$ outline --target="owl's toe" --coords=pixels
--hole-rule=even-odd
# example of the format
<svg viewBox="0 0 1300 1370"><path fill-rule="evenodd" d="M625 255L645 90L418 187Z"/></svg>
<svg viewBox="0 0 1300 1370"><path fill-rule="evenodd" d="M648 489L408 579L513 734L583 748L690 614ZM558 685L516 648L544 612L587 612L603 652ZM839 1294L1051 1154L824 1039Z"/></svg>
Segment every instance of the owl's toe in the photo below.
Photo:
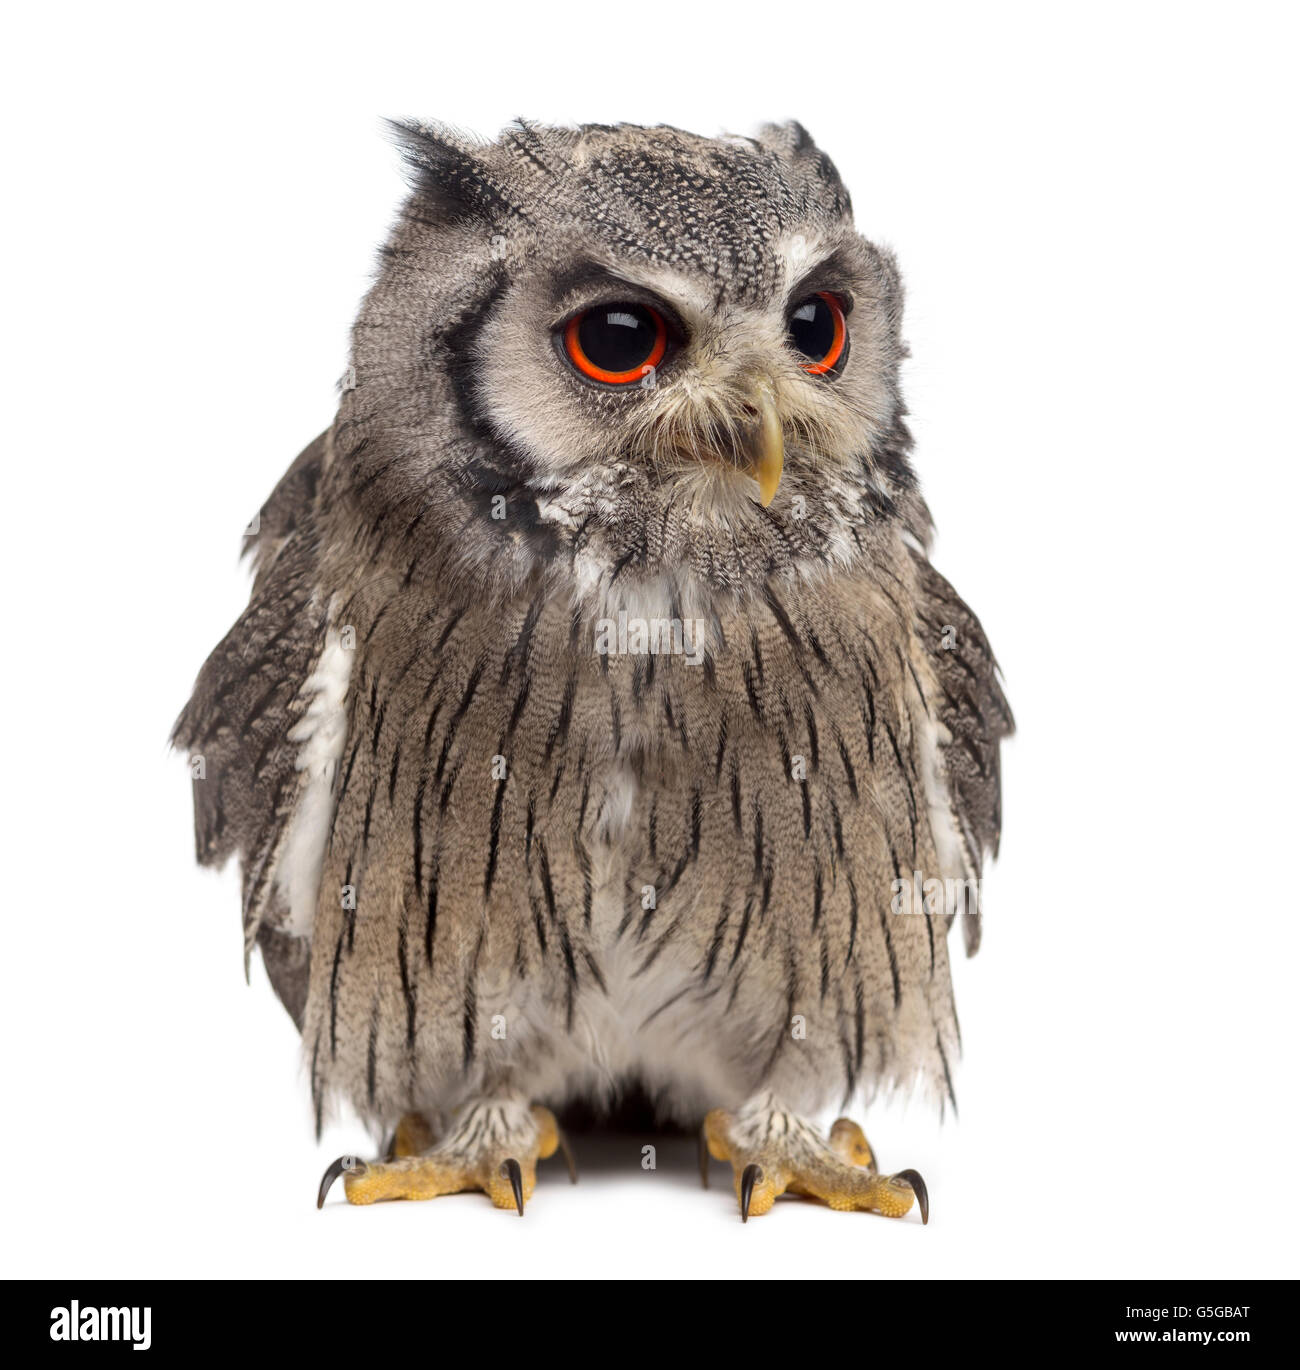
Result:
<svg viewBox="0 0 1300 1370"><path fill-rule="evenodd" d="M929 1192L920 1173L910 1168L888 1176L877 1172L874 1154L860 1127L846 1119L837 1120L828 1139L823 1139L809 1123L779 1107L769 1096L762 1096L734 1114L716 1109L707 1115L701 1134L701 1177L707 1189L709 1158L730 1162L742 1221L769 1212L778 1197L787 1192L817 1199L836 1211L869 1211L891 1217L904 1217L915 1204L925 1225L929 1217Z"/></svg>
<svg viewBox="0 0 1300 1370"><path fill-rule="evenodd" d="M409 1112L402 1117L386 1145L384 1159L390 1161L403 1157L420 1155L435 1146L436 1136L427 1118L419 1112Z"/></svg>
<svg viewBox="0 0 1300 1370"><path fill-rule="evenodd" d="M426 1121L419 1115L408 1115L399 1126L385 1160L369 1163L350 1156L339 1157L324 1173L318 1192L319 1209L336 1179L343 1175L345 1196L350 1204L363 1205L389 1199L427 1199L474 1189L486 1193L496 1207L516 1210L521 1217L535 1187L537 1162L563 1149L571 1180L577 1181L573 1158L550 1111L540 1107L529 1108L515 1100L474 1103L458 1115L449 1134L435 1144Z"/></svg>

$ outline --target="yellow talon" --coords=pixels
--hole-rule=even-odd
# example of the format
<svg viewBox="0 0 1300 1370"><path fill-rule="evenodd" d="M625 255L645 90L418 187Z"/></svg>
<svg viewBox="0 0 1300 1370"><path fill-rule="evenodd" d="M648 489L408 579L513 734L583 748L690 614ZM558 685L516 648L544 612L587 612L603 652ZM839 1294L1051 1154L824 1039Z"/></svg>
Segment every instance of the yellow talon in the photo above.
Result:
<svg viewBox="0 0 1300 1370"><path fill-rule="evenodd" d="M914 1169L887 1176L877 1173L874 1154L860 1127L849 1119L838 1119L826 1141L801 1119L765 1103L734 1114L715 1109L706 1116L701 1134L709 1157L732 1164L734 1185L743 1220L769 1212L780 1195L787 1192L815 1198L837 1211L871 1211L889 1217L903 1217L917 1202L923 1223L928 1223L928 1193L922 1177Z"/></svg>
<svg viewBox="0 0 1300 1370"><path fill-rule="evenodd" d="M394 1159L418 1155L431 1148L435 1142L434 1132L424 1115L417 1113L408 1113L399 1121L394 1137L389 1159Z"/></svg>
<svg viewBox="0 0 1300 1370"><path fill-rule="evenodd" d="M844 1160L853 1165L876 1169L874 1154L861 1127L850 1119L841 1117L832 1125L829 1136L831 1148Z"/></svg>
<svg viewBox="0 0 1300 1370"><path fill-rule="evenodd" d="M342 1173L347 1202L361 1206L388 1199L426 1199L469 1190L482 1190L497 1208L514 1209L521 1215L535 1188L537 1161L551 1156L565 1143L553 1114L542 1106L529 1109L512 1100L471 1105L457 1119L449 1134L435 1144L431 1127L421 1114L406 1114L398 1124L390 1160L370 1163L343 1156L326 1170L317 1199L320 1208L334 1180ZM576 1179L571 1156L564 1148L572 1179Z"/></svg>

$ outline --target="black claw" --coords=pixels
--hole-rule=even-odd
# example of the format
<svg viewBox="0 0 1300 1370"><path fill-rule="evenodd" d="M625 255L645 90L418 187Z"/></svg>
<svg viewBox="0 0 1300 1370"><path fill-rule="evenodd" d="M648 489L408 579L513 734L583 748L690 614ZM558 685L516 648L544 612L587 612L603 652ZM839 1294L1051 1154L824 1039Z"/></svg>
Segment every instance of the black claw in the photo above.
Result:
<svg viewBox="0 0 1300 1370"><path fill-rule="evenodd" d="M912 1187L915 1192L922 1219L923 1225L928 1224L929 1208L928 1190L922 1176L915 1169L907 1169L897 1173L894 1178L905 1180Z"/></svg>
<svg viewBox="0 0 1300 1370"><path fill-rule="evenodd" d="M753 1190L756 1181L761 1180L763 1175L762 1168L756 1163L750 1163L744 1169L741 1179L741 1191L740 1196L742 1223L747 1223Z"/></svg>
<svg viewBox="0 0 1300 1370"><path fill-rule="evenodd" d="M323 1175L318 1191L317 1206L318 1210L323 1207L326 1198L334 1182L341 1174L355 1172L359 1167L359 1163L355 1157L344 1155L332 1162Z"/></svg>
<svg viewBox="0 0 1300 1370"><path fill-rule="evenodd" d="M703 1188L707 1190L709 1186L709 1162L710 1158L703 1125L698 1136L698 1160L700 1176Z"/></svg>
<svg viewBox="0 0 1300 1370"><path fill-rule="evenodd" d="M499 1173L510 1181L519 1215L524 1216L524 1202L521 1167L519 1162L513 1158L508 1158L502 1163Z"/></svg>
<svg viewBox="0 0 1300 1370"><path fill-rule="evenodd" d="M558 1137L559 1146L567 1166L571 1184L576 1184L578 1180L578 1172L574 1155L566 1137L563 1132L559 1132Z"/></svg>
<svg viewBox="0 0 1300 1370"><path fill-rule="evenodd" d="M388 1138L383 1147L383 1155L386 1162L391 1162L396 1159L396 1140L397 1134L395 1130Z"/></svg>

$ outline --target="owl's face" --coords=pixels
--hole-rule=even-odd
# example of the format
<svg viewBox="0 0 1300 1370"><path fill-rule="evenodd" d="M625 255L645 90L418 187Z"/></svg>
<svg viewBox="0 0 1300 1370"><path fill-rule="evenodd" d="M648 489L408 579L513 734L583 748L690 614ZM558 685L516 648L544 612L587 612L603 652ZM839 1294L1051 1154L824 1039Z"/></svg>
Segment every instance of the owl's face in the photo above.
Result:
<svg viewBox="0 0 1300 1370"><path fill-rule="evenodd" d="M552 130L520 126L489 147L473 149L426 130L405 130L406 147L420 175L358 324L353 351L357 388L345 396L340 433L356 437L340 454L356 493L373 513L457 513L466 543L460 561L491 583L515 583L540 568L568 567L580 587L607 587L614 578L670 583L674 595L704 588L738 592L791 564L811 570L859 555L874 520L912 487L898 392L900 288L892 261L853 231L847 196L832 166L797 126L767 130L756 140L711 141L667 129L603 128Z"/></svg>

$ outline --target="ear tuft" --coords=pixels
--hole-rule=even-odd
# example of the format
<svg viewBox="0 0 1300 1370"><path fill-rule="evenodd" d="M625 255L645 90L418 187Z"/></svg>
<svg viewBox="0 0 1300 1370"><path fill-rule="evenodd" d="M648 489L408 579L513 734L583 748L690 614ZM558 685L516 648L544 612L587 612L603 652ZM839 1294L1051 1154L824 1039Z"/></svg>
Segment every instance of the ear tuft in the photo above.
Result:
<svg viewBox="0 0 1300 1370"><path fill-rule="evenodd" d="M852 213L850 197L836 168L830 158L818 148L813 138L801 123L792 120L782 124L769 124L760 129L757 140L760 147L790 162L805 165L830 193L835 211L847 215Z"/></svg>
<svg viewBox="0 0 1300 1370"><path fill-rule="evenodd" d="M759 145L769 151L786 158L792 158L807 151L816 151L815 142L804 126L797 121L788 121L783 123L766 124L760 128L757 138Z"/></svg>
<svg viewBox="0 0 1300 1370"><path fill-rule="evenodd" d="M494 224L513 217L528 219L528 215L483 155L486 149L449 127L415 120L387 120L387 126L409 170L414 190L428 199L450 221L477 219Z"/></svg>

